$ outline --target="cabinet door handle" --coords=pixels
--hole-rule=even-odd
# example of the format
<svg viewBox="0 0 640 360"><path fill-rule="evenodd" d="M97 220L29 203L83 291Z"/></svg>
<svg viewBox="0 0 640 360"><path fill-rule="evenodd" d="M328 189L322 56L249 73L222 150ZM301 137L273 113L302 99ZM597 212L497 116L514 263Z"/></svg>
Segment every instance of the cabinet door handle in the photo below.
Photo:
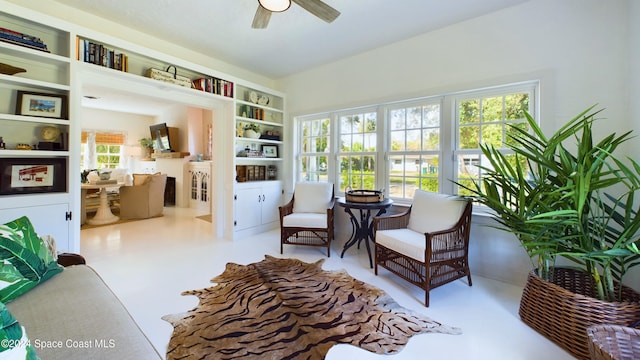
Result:
<svg viewBox="0 0 640 360"><path fill-rule="evenodd" d="M261 195L258 195L258 202L261 202Z"/></svg>
<svg viewBox="0 0 640 360"><path fill-rule="evenodd" d="M262 198L263 203L265 200L265 196L263 193Z"/></svg>

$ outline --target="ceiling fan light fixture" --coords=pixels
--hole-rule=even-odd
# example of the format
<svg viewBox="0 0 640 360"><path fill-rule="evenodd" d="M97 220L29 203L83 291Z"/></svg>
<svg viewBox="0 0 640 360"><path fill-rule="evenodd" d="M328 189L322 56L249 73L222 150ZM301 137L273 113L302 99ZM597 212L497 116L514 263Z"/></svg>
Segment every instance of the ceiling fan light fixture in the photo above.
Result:
<svg viewBox="0 0 640 360"><path fill-rule="evenodd" d="M281 12L287 10L291 5L291 0L258 0L259 4L264 8L272 12Z"/></svg>

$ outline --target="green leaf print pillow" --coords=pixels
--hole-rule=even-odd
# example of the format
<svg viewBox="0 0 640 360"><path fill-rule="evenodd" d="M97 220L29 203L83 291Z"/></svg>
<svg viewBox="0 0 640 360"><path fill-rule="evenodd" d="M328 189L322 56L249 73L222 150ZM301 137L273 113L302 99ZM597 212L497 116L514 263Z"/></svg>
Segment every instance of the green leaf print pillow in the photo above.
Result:
<svg viewBox="0 0 640 360"><path fill-rule="evenodd" d="M6 303L25 293L39 284L45 281L63 270L52 255L44 241L37 235L29 219L25 216L0 226L0 301Z"/></svg>

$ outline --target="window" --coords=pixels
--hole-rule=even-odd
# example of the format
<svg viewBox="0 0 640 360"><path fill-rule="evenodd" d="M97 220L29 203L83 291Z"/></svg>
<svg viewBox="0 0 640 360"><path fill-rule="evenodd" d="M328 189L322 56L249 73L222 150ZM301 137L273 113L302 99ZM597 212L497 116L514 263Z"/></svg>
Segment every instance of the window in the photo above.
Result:
<svg viewBox="0 0 640 360"><path fill-rule="evenodd" d="M513 129L513 125L525 131L529 130L525 117L525 111L533 113L530 104L533 94L533 89L523 89L519 91L509 92L497 95L489 93L462 97L455 99L456 110L457 138L455 151L458 165L456 169L455 179L462 184L482 181L482 172L478 166L490 166L483 157L479 144L489 144L502 151L509 157L510 151L504 148L504 144L513 141L512 137L518 135ZM466 194L465 189L459 188L455 191L460 194ZM522 166L528 167L527 162L522 162Z"/></svg>
<svg viewBox="0 0 640 360"><path fill-rule="evenodd" d="M522 83L448 94L401 102L382 104L372 107L313 115L296 118L296 125L299 136L296 148L298 159L297 180L318 181L329 181L339 185L336 190L343 193L348 186L354 189L388 189L387 195L399 203L409 203L416 189L455 194L465 192L456 186L454 182L481 181L482 175L479 166L488 166L482 155L480 144L491 144L500 149L513 133L511 124L528 131L525 110L536 118L538 81ZM508 149L501 149L508 155Z"/></svg>
<svg viewBox="0 0 640 360"><path fill-rule="evenodd" d="M120 162L125 160L122 155L124 140L124 134L120 133L104 133L92 131L83 131L81 137L81 170L90 169L112 169L122 167Z"/></svg>
<svg viewBox="0 0 640 360"><path fill-rule="evenodd" d="M441 157L440 125L441 119L441 106L438 99L414 104L401 105L390 107L388 111L390 144L389 153L389 161L390 165L388 171L389 176L388 193L391 198L412 198L416 189L421 189L433 192L439 192L439 164Z"/></svg>
<svg viewBox="0 0 640 360"><path fill-rule="evenodd" d="M325 117L302 120L299 124L300 128L300 155L300 162L298 166L301 170L300 176L302 180L311 181L328 181L328 169L329 161L328 156L330 152L330 134L331 128L330 123L330 119Z"/></svg>
<svg viewBox="0 0 640 360"><path fill-rule="evenodd" d="M344 192L347 187L354 189L367 189L372 190L377 188L376 180L377 144L377 114L374 110L369 112L356 112L343 114L339 116L340 144L338 153L339 161L339 191Z"/></svg>

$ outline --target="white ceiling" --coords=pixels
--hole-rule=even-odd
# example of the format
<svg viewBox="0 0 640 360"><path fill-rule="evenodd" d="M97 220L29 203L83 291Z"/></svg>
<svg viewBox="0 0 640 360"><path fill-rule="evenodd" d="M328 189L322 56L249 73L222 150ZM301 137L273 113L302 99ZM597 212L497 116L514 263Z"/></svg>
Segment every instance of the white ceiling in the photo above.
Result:
<svg viewBox="0 0 640 360"><path fill-rule="evenodd" d="M333 23L328 24L315 17L294 3L286 12L273 14L267 29L252 29L251 24L258 4L257 0L54 0L60 3L82 10L211 56L218 59L275 79L290 75L322 64L350 56L520 3L528 0L323 0L342 13Z"/></svg>

